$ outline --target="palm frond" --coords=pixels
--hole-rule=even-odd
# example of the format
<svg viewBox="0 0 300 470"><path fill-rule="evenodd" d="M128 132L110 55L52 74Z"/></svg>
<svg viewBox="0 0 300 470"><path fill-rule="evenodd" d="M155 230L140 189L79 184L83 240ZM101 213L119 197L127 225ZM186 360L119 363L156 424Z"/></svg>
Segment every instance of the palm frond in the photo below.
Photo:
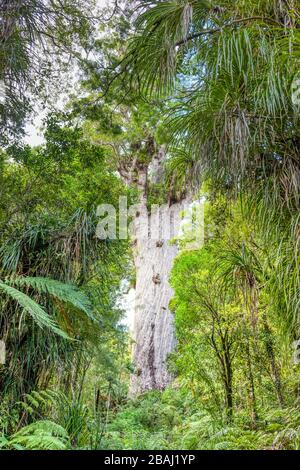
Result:
<svg viewBox="0 0 300 470"><path fill-rule="evenodd" d="M135 36L131 42L126 56L123 62L124 71L130 69L131 75L136 78L136 82L142 91L148 95L156 95L160 96L173 89L176 82L176 75L177 67L180 63L180 56L177 45L186 41L189 32L196 24L200 27L204 25L207 14L211 6L210 2L206 0L197 1L177 0L160 2L160 1L151 2L150 7L137 19L137 30L143 32Z"/></svg>

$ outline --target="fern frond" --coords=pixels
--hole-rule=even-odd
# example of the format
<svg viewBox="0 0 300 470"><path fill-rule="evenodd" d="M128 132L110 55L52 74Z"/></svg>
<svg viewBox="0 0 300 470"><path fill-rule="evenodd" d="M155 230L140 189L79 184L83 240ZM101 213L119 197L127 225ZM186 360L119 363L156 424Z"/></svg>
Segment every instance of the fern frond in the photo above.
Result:
<svg viewBox="0 0 300 470"><path fill-rule="evenodd" d="M89 317L95 321L92 311L92 306L90 301L86 295L74 285L64 283L53 279L41 277L14 277L12 283L19 287L30 287L40 293L49 295L63 302L69 303L78 309L82 311Z"/></svg>
<svg viewBox="0 0 300 470"><path fill-rule="evenodd" d="M58 327L57 323L53 320L45 310L32 299L27 295L23 293L11 286L1 281L0 282L0 291L4 292L8 296L17 302L19 306L23 308L25 312L29 314L32 318L41 328L45 327L50 329L54 333L66 339L70 339L68 335Z"/></svg>
<svg viewBox="0 0 300 470"><path fill-rule="evenodd" d="M29 450L65 450L67 446L68 434L64 428L56 423L48 420L41 420L24 427L12 436L6 444L6 447L19 448L23 448Z"/></svg>

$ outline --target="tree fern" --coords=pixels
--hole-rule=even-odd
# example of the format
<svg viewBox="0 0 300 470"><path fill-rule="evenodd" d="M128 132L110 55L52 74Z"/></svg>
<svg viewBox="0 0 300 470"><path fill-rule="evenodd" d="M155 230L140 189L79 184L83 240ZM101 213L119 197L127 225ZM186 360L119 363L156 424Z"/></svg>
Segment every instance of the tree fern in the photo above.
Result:
<svg viewBox="0 0 300 470"><path fill-rule="evenodd" d="M34 300L24 293L12 286L31 288L39 293L55 298L63 302L71 304L76 308L82 311L90 318L94 320L91 303L85 294L75 286L51 279L39 277L12 277L6 279L6 282L0 281L0 290L5 294L18 303L33 319L41 328L46 327L64 338L69 338L67 334L59 328L55 320Z"/></svg>
<svg viewBox="0 0 300 470"><path fill-rule="evenodd" d="M27 295L11 286L1 281L0 282L0 289L4 294L8 296L16 302L25 312L29 314L32 318L41 328L45 327L49 329L54 333L66 339L69 339L69 337L65 332L60 329L54 319L36 302Z"/></svg>
<svg viewBox="0 0 300 470"><path fill-rule="evenodd" d="M70 284L66 284L59 281L47 278L39 277L15 277L11 282L19 287L30 287L38 292L43 294L47 294L61 301L66 302L71 304L75 307L87 314L90 318L94 319L91 302L89 300L86 295L75 286Z"/></svg>
<svg viewBox="0 0 300 470"><path fill-rule="evenodd" d="M68 441L68 435L65 429L58 424L48 420L41 420L24 427L7 439L0 441L0 447L4 448L20 450L26 449L27 450L66 450Z"/></svg>

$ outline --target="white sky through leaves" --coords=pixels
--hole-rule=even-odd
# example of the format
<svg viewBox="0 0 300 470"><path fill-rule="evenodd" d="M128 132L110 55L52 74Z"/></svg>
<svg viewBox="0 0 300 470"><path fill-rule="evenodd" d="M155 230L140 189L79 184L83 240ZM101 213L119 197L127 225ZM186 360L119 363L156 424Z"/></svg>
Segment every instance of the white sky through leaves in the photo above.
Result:
<svg viewBox="0 0 300 470"><path fill-rule="evenodd" d="M26 126L26 133L25 142L31 146L36 146L41 145L44 141L40 128L41 128L43 119L45 118L47 113L40 110L36 115L32 117L31 122L28 122ZM97 0L99 6L104 7L114 2L114 0Z"/></svg>

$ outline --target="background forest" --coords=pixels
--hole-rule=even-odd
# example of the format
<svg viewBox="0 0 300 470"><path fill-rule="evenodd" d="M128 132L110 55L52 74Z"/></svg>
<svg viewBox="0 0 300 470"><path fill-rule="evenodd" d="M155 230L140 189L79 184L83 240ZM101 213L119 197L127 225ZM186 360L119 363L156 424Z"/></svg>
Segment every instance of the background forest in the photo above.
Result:
<svg viewBox="0 0 300 470"><path fill-rule="evenodd" d="M1 0L0 13L0 339L5 346L5 358L0 365L0 449L191 449L300 449L300 268L300 116L300 6L298 0L176 0L114 1L105 8L95 0ZM147 204L174 204L189 195L191 199L205 201L205 244L191 251L183 239L169 277L174 293L169 306L174 316L177 344L167 362L173 380L167 388L153 390L128 398L130 377L137 373L130 354L132 343L121 298L136 283L131 240L101 240L96 237L98 204L119 204L119 197L126 195L131 204L139 199L138 169L149 167L153 155L160 147L165 150L160 179L147 182ZM26 130L30 119L34 124L41 108L45 116L42 127L43 141L38 147L26 143Z"/></svg>

